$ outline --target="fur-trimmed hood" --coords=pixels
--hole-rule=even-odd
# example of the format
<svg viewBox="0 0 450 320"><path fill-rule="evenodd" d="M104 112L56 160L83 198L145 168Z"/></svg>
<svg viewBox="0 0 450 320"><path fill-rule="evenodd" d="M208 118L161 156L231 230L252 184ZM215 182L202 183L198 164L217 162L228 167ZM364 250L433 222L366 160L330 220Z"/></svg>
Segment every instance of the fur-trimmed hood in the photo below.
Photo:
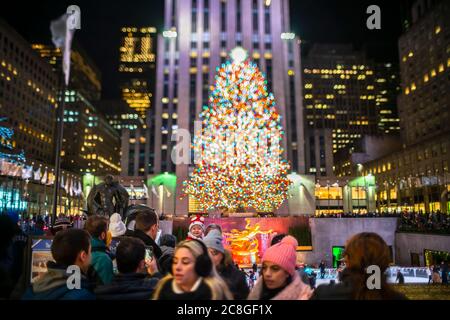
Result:
<svg viewBox="0 0 450 320"><path fill-rule="evenodd" d="M291 283L273 298L272 300L308 300L311 296L313 291L310 288L310 287L303 283L297 273ZM260 300L263 288L263 277L261 276L256 283L254 287L248 296L248 300Z"/></svg>

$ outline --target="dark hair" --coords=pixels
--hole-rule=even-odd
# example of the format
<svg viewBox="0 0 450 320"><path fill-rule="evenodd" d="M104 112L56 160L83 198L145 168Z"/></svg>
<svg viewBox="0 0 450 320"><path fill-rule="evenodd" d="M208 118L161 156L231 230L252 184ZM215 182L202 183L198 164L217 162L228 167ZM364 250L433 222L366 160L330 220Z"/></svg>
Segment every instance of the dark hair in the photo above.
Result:
<svg viewBox="0 0 450 320"><path fill-rule="evenodd" d="M205 237L210 231L215 230L219 230L221 234L222 233L222 229L220 225L213 223L208 225L205 231Z"/></svg>
<svg viewBox="0 0 450 320"><path fill-rule="evenodd" d="M279 234L275 235L271 241L271 245L269 246L272 246L280 242L282 242L280 241L288 235L283 233L281 234Z"/></svg>
<svg viewBox="0 0 450 320"><path fill-rule="evenodd" d="M99 238L103 232L107 233L108 227L108 219L104 216L96 215L94 215L89 217L86 223L85 228L89 233L92 237Z"/></svg>
<svg viewBox="0 0 450 320"><path fill-rule="evenodd" d="M346 266L341 275L346 282L351 284L353 288L353 299L358 300L367 300L390 299L394 296L395 292L387 283L384 272L389 266L391 260L389 248L381 236L375 233L365 232L354 235L346 243L344 254ZM370 265L375 265L379 267L382 273L381 280L381 290L369 290L367 287L367 279L370 274L365 271Z"/></svg>
<svg viewBox="0 0 450 320"><path fill-rule="evenodd" d="M158 218L154 210L148 207L147 206L148 210L138 213L136 217L135 230L140 230L144 232L147 232L153 225L157 224L158 220Z"/></svg>
<svg viewBox="0 0 450 320"><path fill-rule="evenodd" d="M124 237L120 242L118 246L116 251L116 255L117 267L119 272L124 274L129 273L134 273L138 267L140 262L145 259L145 245L143 241L139 239L135 238L128 237Z"/></svg>
<svg viewBox="0 0 450 320"><path fill-rule="evenodd" d="M80 252L84 252L88 253L90 246L91 238L88 232L84 230L78 229L67 229L61 231L56 234L52 242L51 251L53 258L57 264L64 266L74 265L78 256Z"/></svg>
<svg viewBox="0 0 450 320"><path fill-rule="evenodd" d="M165 246L175 248L175 247L177 243L177 239L174 235L170 234L165 234L161 236L160 241L160 246Z"/></svg>

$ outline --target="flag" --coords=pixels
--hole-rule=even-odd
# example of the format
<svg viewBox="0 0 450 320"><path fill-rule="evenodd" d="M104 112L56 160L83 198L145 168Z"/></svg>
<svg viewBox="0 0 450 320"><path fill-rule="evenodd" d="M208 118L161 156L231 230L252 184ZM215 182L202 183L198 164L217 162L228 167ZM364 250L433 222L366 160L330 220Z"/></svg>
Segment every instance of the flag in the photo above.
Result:
<svg viewBox="0 0 450 320"><path fill-rule="evenodd" d="M147 198L148 198L148 188L145 182L143 184L144 193L144 197Z"/></svg>
<svg viewBox="0 0 450 320"><path fill-rule="evenodd" d="M82 189L81 183L82 182L78 181L77 191L77 195L79 196L83 194Z"/></svg>
<svg viewBox="0 0 450 320"><path fill-rule="evenodd" d="M169 190L164 186L165 192L166 190L166 195L167 197L171 197L171 194Z"/></svg>
<svg viewBox="0 0 450 320"><path fill-rule="evenodd" d="M32 178L33 174L33 166L25 166L23 170L22 171L22 179L26 180Z"/></svg>
<svg viewBox="0 0 450 320"><path fill-rule="evenodd" d="M47 169L46 169L42 178L41 181L42 184L46 184L48 180L48 174Z"/></svg>
<svg viewBox="0 0 450 320"><path fill-rule="evenodd" d="M73 21L72 17L67 14L63 14L61 17L51 22L50 27L51 32L52 36L52 41L56 47L61 49L63 53L63 70L65 77L65 81L66 87L69 83L70 69L71 47L75 29L68 24Z"/></svg>
<svg viewBox="0 0 450 320"><path fill-rule="evenodd" d="M133 197L136 198L136 194L135 189L133 184L130 184L130 187L131 197L135 196Z"/></svg>
<svg viewBox="0 0 450 320"><path fill-rule="evenodd" d="M154 195L158 198L159 198L159 196L153 184L152 186L152 191Z"/></svg>
<svg viewBox="0 0 450 320"><path fill-rule="evenodd" d="M51 171L48 175L48 178L47 185L52 185L54 184L55 176Z"/></svg>
<svg viewBox="0 0 450 320"><path fill-rule="evenodd" d="M40 181L41 177L41 171L40 166L34 173L34 180L39 181Z"/></svg>
<svg viewBox="0 0 450 320"><path fill-rule="evenodd" d="M1 174L4 175L9 175L11 170L11 163L10 163L6 161L2 160L1 165Z"/></svg>
<svg viewBox="0 0 450 320"><path fill-rule="evenodd" d="M71 197L74 195L74 182L72 178L69 189L69 193Z"/></svg>
<svg viewBox="0 0 450 320"><path fill-rule="evenodd" d="M22 167L21 165L13 164L12 165L11 176L16 177L17 177L21 176L22 172L22 170L21 172Z"/></svg>

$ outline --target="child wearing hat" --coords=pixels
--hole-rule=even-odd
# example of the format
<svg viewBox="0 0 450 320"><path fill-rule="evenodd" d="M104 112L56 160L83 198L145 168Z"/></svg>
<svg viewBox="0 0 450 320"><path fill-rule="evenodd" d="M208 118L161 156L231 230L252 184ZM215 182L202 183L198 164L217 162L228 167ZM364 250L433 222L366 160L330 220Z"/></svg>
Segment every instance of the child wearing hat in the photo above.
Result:
<svg viewBox="0 0 450 320"><path fill-rule="evenodd" d="M202 216L197 215L197 216L192 217L191 220L189 227L188 235L186 240L194 240L192 239L202 240L204 235L205 230L205 226L204 224L205 218Z"/></svg>

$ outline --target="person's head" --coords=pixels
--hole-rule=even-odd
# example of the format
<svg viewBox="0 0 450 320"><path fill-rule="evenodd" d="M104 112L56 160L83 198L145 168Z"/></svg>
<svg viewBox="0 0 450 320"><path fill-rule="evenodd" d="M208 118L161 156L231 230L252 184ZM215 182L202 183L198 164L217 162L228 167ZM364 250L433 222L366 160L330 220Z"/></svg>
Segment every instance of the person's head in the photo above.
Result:
<svg viewBox="0 0 450 320"><path fill-rule="evenodd" d="M206 246L200 241L196 240L187 240L189 241L184 241L178 244L175 249L172 267L172 273L174 277L175 283L185 291L188 291L200 277L210 277L213 271L213 265L208 253Z"/></svg>
<svg viewBox="0 0 450 320"><path fill-rule="evenodd" d="M204 234L205 229L204 220L205 220L203 216L195 216L191 218L191 221L189 227L189 232L194 236L197 238L202 238Z"/></svg>
<svg viewBox="0 0 450 320"><path fill-rule="evenodd" d="M158 217L155 211L151 208L147 207L148 210L143 210L139 213L137 214L136 219L135 226L135 230L139 230L143 232L153 239L154 240L155 240L159 229L159 224Z"/></svg>
<svg viewBox="0 0 450 320"><path fill-rule="evenodd" d="M108 229L108 220L109 219L104 216L96 215L94 215L89 217L86 223L85 228L88 233L93 237L106 242Z"/></svg>
<svg viewBox="0 0 450 320"><path fill-rule="evenodd" d="M116 258L118 271L122 274L137 273L145 273L146 268L145 265L145 245L143 241L139 239L130 237L126 237L122 239L117 247L116 254Z"/></svg>
<svg viewBox="0 0 450 320"><path fill-rule="evenodd" d="M205 236L206 236L213 230L218 230L222 235L222 229L220 225L213 223L211 224L209 224L206 228L205 232Z"/></svg>
<svg viewBox="0 0 450 320"><path fill-rule="evenodd" d="M262 273L265 286L269 289L275 289L283 287L287 285L290 279L294 277L296 273L296 248L298 244L297 240L291 236L285 236L279 243L272 246L267 249L263 256L262 263Z"/></svg>
<svg viewBox="0 0 450 320"><path fill-rule="evenodd" d="M208 249L209 253L214 264L216 268L221 264L224 260L225 249L222 242L223 238L221 234L218 230L212 230L203 240L203 241Z"/></svg>
<svg viewBox="0 0 450 320"><path fill-rule="evenodd" d="M111 175L106 175L104 179L106 185L112 185L114 181L114 177Z"/></svg>
<svg viewBox="0 0 450 320"><path fill-rule="evenodd" d="M275 235L271 241L271 246L276 245L274 244L280 243L283 238L287 236L288 235L281 233L283 234L279 234Z"/></svg>
<svg viewBox="0 0 450 320"><path fill-rule="evenodd" d="M124 235L126 232L126 227L125 225L122 221L120 214L116 213L114 213L110 218L109 226L109 230L111 233L112 237L118 237Z"/></svg>
<svg viewBox="0 0 450 320"><path fill-rule="evenodd" d="M384 240L376 233L364 232L355 235L348 240L344 252L344 261L347 267L347 268L359 271L365 273L367 267L374 265L378 266L383 273L388 267L391 259L389 248Z"/></svg>
<svg viewBox="0 0 450 320"><path fill-rule="evenodd" d="M65 266L77 265L83 272L87 272L88 269L91 262L91 243L90 245L91 237L87 231L78 229L67 229L61 231L56 234L52 242L51 251L53 258L58 265Z"/></svg>
<svg viewBox="0 0 450 320"><path fill-rule="evenodd" d="M355 235L348 240L345 247L344 256L344 260L346 267L345 272L353 287L353 294L355 299L377 299L384 298L391 290L386 284L386 278L383 273L389 266L391 260L389 248L384 240L377 233L363 232ZM382 274L381 280L382 290L368 290L366 283L368 277L367 268L374 265L378 266Z"/></svg>
<svg viewBox="0 0 450 320"><path fill-rule="evenodd" d="M55 235L62 230L65 230L73 227L71 223L67 217L63 215L59 215L51 229L52 234Z"/></svg>
<svg viewBox="0 0 450 320"><path fill-rule="evenodd" d="M170 234L165 234L160 237L160 241L159 242L160 246L164 246L168 247L175 248L175 247L177 243L177 239L174 235Z"/></svg>

